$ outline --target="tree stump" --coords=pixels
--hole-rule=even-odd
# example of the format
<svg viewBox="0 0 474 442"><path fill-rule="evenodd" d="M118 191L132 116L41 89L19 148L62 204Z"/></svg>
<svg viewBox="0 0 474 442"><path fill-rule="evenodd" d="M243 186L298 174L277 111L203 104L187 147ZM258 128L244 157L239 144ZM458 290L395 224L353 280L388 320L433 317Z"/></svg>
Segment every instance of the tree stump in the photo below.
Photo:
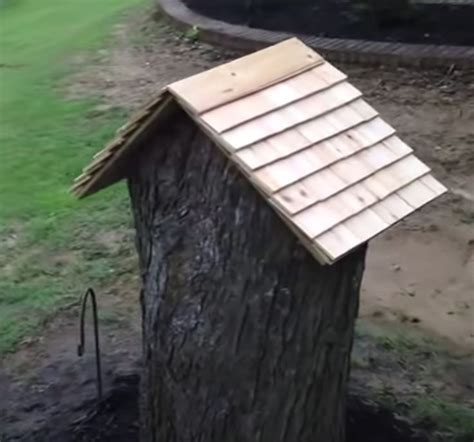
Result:
<svg viewBox="0 0 474 442"><path fill-rule="evenodd" d="M137 158L129 182L137 232L137 240L143 284L142 292L144 368L141 391L142 441L147 442L344 442L346 386L366 248L362 247L331 266L320 266L262 197L230 163L221 151L183 114L170 124Z"/></svg>

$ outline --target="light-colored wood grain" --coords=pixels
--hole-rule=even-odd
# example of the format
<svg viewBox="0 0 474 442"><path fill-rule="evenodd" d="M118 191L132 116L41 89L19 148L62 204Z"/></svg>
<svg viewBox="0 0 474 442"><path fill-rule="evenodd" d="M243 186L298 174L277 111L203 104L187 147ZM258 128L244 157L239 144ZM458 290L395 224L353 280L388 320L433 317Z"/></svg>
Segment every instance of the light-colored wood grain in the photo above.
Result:
<svg viewBox="0 0 474 442"><path fill-rule="evenodd" d="M395 134L395 129L389 125L379 117L376 117L363 124L358 125L354 129L350 129L346 132L346 136L361 144L367 145L371 145L381 141L385 139L390 135Z"/></svg>
<svg viewBox="0 0 474 442"><path fill-rule="evenodd" d="M421 180L421 182L433 191L436 196L439 196L445 193L448 189L431 175L425 175Z"/></svg>
<svg viewBox="0 0 474 442"><path fill-rule="evenodd" d="M388 224L391 225L399 221L409 214L413 212L414 209L409 205L396 193L390 195L376 205L372 206L372 210L381 218Z"/></svg>
<svg viewBox="0 0 474 442"><path fill-rule="evenodd" d="M361 159L355 154L371 147L358 142L353 138L349 138L345 133L316 144L307 149L298 152L281 160L255 171L256 178L266 183L273 193L303 178L335 163L341 161L341 166L338 167L343 170L338 174L342 177L348 176L350 180L351 174L364 172L368 174L380 167L378 164L373 164L370 162L372 154L368 156L367 164ZM396 157L382 145L376 150L376 154L381 149L385 149L389 154L388 161L393 161ZM342 162L343 159L347 159L347 161ZM355 158L348 158L353 155ZM385 159L384 164L388 163ZM367 170L368 166L372 169Z"/></svg>
<svg viewBox="0 0 474 442"><path fill-rule="evenodd" d="M333 260L341 257L354 248L368 241L419 208L435 198L445 191L444 186L428 174L409 184L402 189L375 203L367 209L325 231L314 239L314 244L323 249ZM313 227L309 223L302 226L296 223L307 235L312 233L308 230ZM326 208L325 215L336 220L334 216L335 211L333 206L332 208Z"/></svg>
<svg viewBox="0 0 474 442"><path fill-rule="evenodd" d="M415 209L407 204L399 195L395 193L383 200L378 202L366 210L325 232L313 240L316 245L325 250L331 256L332 260L336 260L348 253L356 247L370 240L382 232L414 211Z"/></svg>
<svg viewBox="0 0 474 442"><path fill-rule="evenodd" d="M390 166L381 170L370 177L363 181L364 186L379 199L383 199L388 195L428 173L430 169L413 155L409 155L401 160L396 162Z"/></svg>
<svg viewBox="0 0 474 442"><path fill-rule="evenodd" d="M298 130L289 130L278 135L236 152L235 155L245 163L252 170L256 169L281 158L284 158L300 150L312 145L312 141L302 135Z"/></svg>
<svg viewBox="0 0 474 442"><path fill-rule="evenodd" d="M356 215L364 210L378 206L378 202L382 201L401 188L422 177L429 172L429 168L412 155L411 155L382 170L355 185L349 187L332 197L322 201L300 212L293 217L294 222L309 236L313 238ZM393 223L401 218L394 215L398 212L392 212L393 216L383 216L382 218ZM382 204L380 211L385 208ZM388 202L387 209L391 208Z"/></svg>
<svg viewBox="0 0 474 442"><path fill-rule="evenodd" d="M356 236L363 242L367 241L377 234L381 232L387 228L390 225L386 222L371 209L367 209L352 217L342 224L349 229Z"/></svg>
<svg viewBox="0 0 474 442"><path fill-rule="evenodd" d="M403 188L396 193L408 204L415 209L417 209L421 207L438 196L438 193L426 185L422 180L418 180Z"/></svg>
<svg viewBox="0 0 474 442"><path fill-rule="evenodd" d="M304 150L303 152L287 158L255 172L256 179L266 184L272 193L317 171L324 167L333 159L334 162L335 155L329 158L329 153L326 158L322 155L318 155L312 150Z"/></svg>
<svg viewBox="0 0 474 442"><path fill-rule="evenodd" d="M330 257L332 262L344 255L350 250L358 246L364 242L345 226L341 224L312 241L315 245L315 246L325 250L326 254Z"/></svg>
<svg viewBox="0 0 474 442"><path fill-rule="evenodd" d="M379 169L390 165L404 157L398 156L387 149L381 143L370 147L357 154L341 160L324 169L304 178L300 181L280 190L275 193L273 197L276 204L280 204L287 213L292 215L319 201L330 197L348 187L376 173ZM324 179L330 179L325 184Z"/></svg>
<svg viewBox="0 0 474 442"><path fill-rule="evenodd" d="M347 83L341 83L335 86L270 113L241 125L222 134L223 139L237 150L295 127L309 121L313 121L318 117L345 104L348 104L360 97L360 91L354 88ZM350 112L356 121L362 121L364 116L357 115L349 104L347 111L342 108L340 113L346 115ZM347 124L355 120L347 120ZM329 119L331 114L327 114Z"/></svg>
<svg viewBox="0 0 474 442"><path fill-rule="evenodd" d="M202 120L205 122L217 132L221 133L265 114L283 107L321 91L326 89L345 80L346 76L329 64L325 63L314 68L257 92L214 109L201 115Z"/></svg>
<svg viewBox="0 0 474 442"><path fill-rule="evenodd" d="M325 199L342 190L349 185L330 168L326 168L315 174L308 177L277 193L272 196L274 202L282 207L285 212L291 215L321 200Z"/></svg>
<svg viewBox="0 0 474 442"><path fill-rule="evenodd" d="M318 145L318 149L322 149L322 156L326 149L332 150L338 152L341 158L348 156L360 150L382 141L394 134L395 130L378 117L367 121L359 122L351 129L346 127L342 132L331 126L327 125L321 125L328 131L324 133L322 128L318 131L314 131L314 135L323 136L329 134L323 141L315 144L313 138L309 138L301 134L297 128L282 133L244 149L240 150L236 153L237 157L243 161L250 169L254 170L265 166L275 162L280 159L287 158L304 149L312 148Z"/></svg>
<svg viewBox="0 0 474 442"><path fill-rule="evenodd" d="M292 219L309 237L314 238L329 230L355 214L361 212L367 205L375 202L376 198L368 192L361 185L358 190L354 185L355 188L348 189L325 201L310 207L302 212L299 213ZM354 195L359 189L359 194L365 191L364 196L364 204Z"/></svg>
<svg viewBox="0 0 474 442"><path fill-rule="evenodd" d="M327 84L331 84L335 81L340 81L344 80L348 78L346 74L339 70L331 64L326 62L318 67L320 68L311 71L312 75L314 76L316 80L321 80L327 83ZM314 82L314 79L309 80Z"/></svg>
<svg viewBox="0 0 474 442"><path fill-rule="evenodd" d="M299 132L315 143L324 139L342 132L348 129L356 126L364 121L368 121L376 117L377 114L368 115L367 119L355 110L356 105L364 101L361 99L357 99L348 106L343 106L328 113L299 126L297 128Z"/></svg>
<svg viewBox="0 0 474 442"><path fill-rule="evenodd" d="M412 149L394 135L394 129L382 120L371 106L361 99L359 91L346 82L346 76L301 43L290 40L263 53L174 84L161 96L118 131L118 137L98 154L75 181L72 191L81 197L94 192L126 176L134 149L166 123L180 105L278 213L283 220L320 263L330 264L446 191L445 187L432 177L428 167L414 157ZM291 56L289 48L296 48Z"/></svg>
<svg viewBox="0 0 474 442"><path fill-rule="evenodd" d="M296 38L292 38L286 41L183 80L179 81L168 86L168 90L177 95L187 102L189 106L195 113L200 114L250 94L298 74L324 62L323 58Z"/></svg>

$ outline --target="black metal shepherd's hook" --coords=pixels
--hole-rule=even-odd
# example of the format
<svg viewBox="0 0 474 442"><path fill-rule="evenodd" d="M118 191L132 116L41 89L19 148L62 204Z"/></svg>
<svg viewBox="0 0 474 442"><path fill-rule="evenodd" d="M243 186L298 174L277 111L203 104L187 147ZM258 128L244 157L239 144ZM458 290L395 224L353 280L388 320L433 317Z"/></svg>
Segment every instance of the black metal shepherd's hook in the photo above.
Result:
<svg viewBox="0 0 474 442"><path fill-rule="evenodd" d="M82 299L82 304L80 318L80 342L77 349L77 353L79 357L83 356L85 348L85 333L84 329L85 325L85 315L88 297L89 298L90 296L92 304L94 328L95 350L96 360L97 382L98 398L100 403L103 395L101 365L99 336L98 315L96 295L93 289L89 288L84 295Z"/></svg>

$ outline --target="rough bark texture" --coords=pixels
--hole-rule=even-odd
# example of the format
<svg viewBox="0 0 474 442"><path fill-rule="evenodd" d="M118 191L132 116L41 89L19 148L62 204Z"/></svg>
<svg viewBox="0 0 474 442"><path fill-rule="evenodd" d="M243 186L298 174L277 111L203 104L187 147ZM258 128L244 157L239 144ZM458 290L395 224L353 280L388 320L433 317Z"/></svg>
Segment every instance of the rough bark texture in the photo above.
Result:
<svg viewBox="0 0 474 442"><path fill-rule="evenodd" d="M346 383L366 247L361 248L332 266L320 266L302 246L275 213L217 149L185 116L180 115L138 159L129 182L137 229L137 242L143 281L142 299L143 315L144 370L142 386L142 440L146 442L342 442L344 437Z"/></svg>

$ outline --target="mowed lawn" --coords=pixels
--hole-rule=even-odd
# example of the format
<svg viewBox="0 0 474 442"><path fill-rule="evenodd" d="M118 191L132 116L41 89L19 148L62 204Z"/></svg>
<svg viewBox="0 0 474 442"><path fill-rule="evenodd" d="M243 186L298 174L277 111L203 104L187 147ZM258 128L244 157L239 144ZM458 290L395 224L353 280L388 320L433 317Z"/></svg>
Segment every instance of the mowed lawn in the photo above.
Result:
<svg viewBox="0 0 474 442"><path fill-rule="evenodd" d="M123 20L125 13L146 0L0 0L0 354L10 351L59 307L77 298L89 284L101 284L114 276L114 260L96 240L98 235L121 227L129 221L128 205L123 187L119 186L96 198L78 202L68 192L71 182L92 155L112 135L125 116L118 110L99 117L90 118L90 111L96 104L90 97L86 100L68 100L62 95L61 83L74 68L73 55L92 51L104 45L115 21Z"/></svg>

